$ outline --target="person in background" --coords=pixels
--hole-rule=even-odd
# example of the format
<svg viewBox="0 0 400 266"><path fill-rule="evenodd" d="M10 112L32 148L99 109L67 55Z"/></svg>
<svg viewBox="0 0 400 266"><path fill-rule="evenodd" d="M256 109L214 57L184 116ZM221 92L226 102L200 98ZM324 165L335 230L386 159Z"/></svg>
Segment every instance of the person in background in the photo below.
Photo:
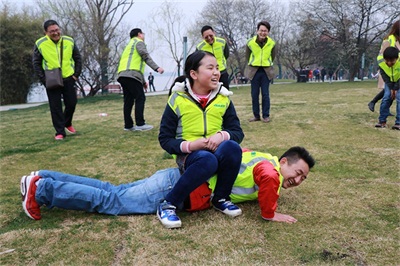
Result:
<svg viewBox="0 0 400 266"><path fill-rule="evenodd" d="M262 103L261 101L262 111L261 109L262 117L262 121L266 123L270 122L270 98L269 89L270 83L274 76L273 62L275 57L275 42L272 38L268 37L271 27L269 22L265 21L260 21L257 26L257 35L247 41L246 51L246 55L245 57L248 62L245 76L251 80L251 89L252 105L253 117L248 122L261 121L260 112L259 96L261 88Z"/></svg>
<svg viewBox="0 0 400 266"><path fill-rule="evenodd" d="M383 128L387 127L386 122L389 115L389 110L392 100L396 99L396 114L395 125L392 126L392 129L396 130L400 130L400 94L398 93L400 86L400 69L399 50L395 47L389 47L384 50L383 55L379 55L377 58L381 76L384 82L385 82L384 93L380 109L379 122L374 126L378 128Z"/></svg>
<svg viewBox="0 0 400 266"><path fill-rule="evenodd" d="M156 91L154 85L154 77L150 71L148 78L149 86L148 85L150 93L151 92L153 88L154 93Z"/></svg>
<svg viewBox="0 0 400 266"><path fill-rule="evenodd" d="M76 134L76 130L72 124L73 116L76 108L77 100L77 96L75 88L75 82L81 73L82 67L81 55L77 46L73 38L62 34L59 24L53 20L48 20L44 22L45 36L38 39L35 43L32 60L34 72L39 78L43 85L46 86L45 70L49 70L61 68L63 80L63 86L58 88L52 89L46 88L53 126L55 130L55 140L63 140L66 136L66 131L72 134ZM64 102L65 107L64 112L62 102ZM62 64L60 66L61 58L62 53Z"/></svg>
<svg viewBox="0 0 400 266"><path fill-rule="evenodd" d="M196 48L198 50L206 51L212 53L216 57L218 64L220 73L221 73L219 81L223 83L223 86L229 90L229 75L227 71L227 60L229 56L229 47L225 39L215 36L215 30L210 26L207 25L202 27L201 32L203 41L198 44Z"/></svg>
<svg viewBox="0 0 400 266"><path fill-rule="evenodd" d="M158 207L157 216L164 227L169 228L176 228L181 227L181 219L175 214L176 207L183 203L190 193L214 175L217 174L217 181L212 200L213 208L231 217L241 215L241 209L231 202L229 196L231 189L239 170L242 154L239 144L244 137L235 108L227 93L234 94L219 83L220 74L217 61L213 54L198 49L187 58L184 71L186 78L183 82L175 82L160 123L159 140L161 147L168 153L176 156L176 160L182 175L179 180ZM221 94L222 88L225 93ZM177 80L181 80L178 76Z"/></svg>
<svg viewBox="0 0 400 266"><path fill-rule="evenodd" d="M106 181L48 170L35 171L28 175L21 178L22 207L28 217L35 220L41 220L41 206L45 206L49 209L56 207L61 209L76 210L112 215L155 214L160 200L164 199L181 177L179 168L168 168L157 172L149 177L126 184L114 185ZM294 223L298 220L291 216L277 212L279 196L282 188L286 189L298 186L307 179L310 170L316 162L305 148L297 146L286 150L279 158L268 153L243 149L241 168L231 190L230 199L235 203L258 200L261 212L261 217L265 220L279 222ZM184 203L176 207L180 210L187 210L192 209L197 195L201 195L206 204L202 209L206 209L211 207L209 199L211 194L215 189L216 182L218 177L214 176L206 183L208 192L201 194L199 190L194 190Z"/></svg>
<svg viewBox="0 0 400 266"><path fill-rule="evenodd" d="M379 54L382 55L384 50L388 47L398 47L396 48L400 50L400 20L397 20L392 26L389 32L385 37L381 45L380 51ZM374 112L376 103L383 98L384 94L384 89L385 83L382 78L380 74L379 73L378 80L378 89L379 91L377 95L368 103L368 107L371 112ZM389 113L389 115L393 115L390 112ZM389 109L392 104L391 102L389 108Z"/></svg>
<svg viewBox="0 0 400 266"><path fill-rule="evenodd" d="M129 131L145 131L150 130L154 127L151 125L145 124L144 114L145 100L145 94L143 88L147 85L144 77L145 63L155 71L162 74L165 70L157 65L150 56L144 43L145 35L140 28L133 28L130 33L130 40L123 52L120 59L118 69L118 81L121 85L123 89L124 101L123 114L124 112L124 130ZM134 126L134 122L131 115L134 103L135 105L135 118L136 126Z"/></svg>

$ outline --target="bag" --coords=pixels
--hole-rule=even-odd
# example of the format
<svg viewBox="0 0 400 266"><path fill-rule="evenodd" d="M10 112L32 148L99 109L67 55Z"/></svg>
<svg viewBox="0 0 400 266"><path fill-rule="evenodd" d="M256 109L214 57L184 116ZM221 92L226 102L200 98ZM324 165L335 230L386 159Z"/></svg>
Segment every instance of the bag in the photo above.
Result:
<svg viewBox="0 0 400 266"><path fill-rule="evenodd" d="M60 68L56 68L56 69L49 70L45 70L46 86L46 88L50 90L60 88L64 86L63 81L61 70Z"/></svg>
<svg viewBox="0 0 400 266"><path fill-rule="evenodd" d="M190 194L187 201L185 201L185 210L191 212L198 211L210 208L211 206L211 201L210 203L212 193L211 189L208 187L208 183L206 182L201 185L193 191Z"/></svg>

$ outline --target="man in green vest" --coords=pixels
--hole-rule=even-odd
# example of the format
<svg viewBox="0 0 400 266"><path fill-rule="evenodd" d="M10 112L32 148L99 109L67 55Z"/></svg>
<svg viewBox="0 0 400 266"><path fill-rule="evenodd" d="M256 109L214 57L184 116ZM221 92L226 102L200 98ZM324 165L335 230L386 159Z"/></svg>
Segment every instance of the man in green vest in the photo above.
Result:
<svg viewBox="0 0 400 266"><path fill-rule="evenodd" d="M179 168L169 168L159 171L147 178L127 184L115 185L96 179L47 170L39 170L21 178L22 205L25 212L31 219L37 220L41 219L40 206L44 205L48 208L57 207L63 209L88 211L112 215L149 214L155 213L159 204L173 188L180 178L181 174ZM292 147L282 154L280 158L271 154L244 149L239 173L234 184L230 195L231 201L235 203L258 200L261 212L261 216L264 220L291 223L298 221L292 216L276 212L281 188L287 189L300 185L307 177L315 162L313 158L304 147ZM202 185L193 191L183 205L176 208L192 211L202 210L210 207L210 198L216 183L216 177L212 177L209 182Z"/></svg>
<svg viewBox="0 0 400 266"><path fill-rule="evenodd" d="M229 76L227 70L227 60L229 56L229 47L225 39L215 36L215 32L211 26L206 25L202 27L201 32L203 41L198 44L196 48L197 50L201 50L206 51L212 53L216 57L219 69L221 74L219 81L223 83L223 86L229 90Z"/></svg>
<svg viewBox="0 0 400 266"><path fill-rule="evenodd" d="M252 105L253 117L248 122L260 121L261 120L266 123L270 122L270 103L269 86L272 79L273 81L274 75L273 63L275 56L275 42L272 38L268 37L271 27L268 21L260 21L257 26L257 35L247 41L246 50L246 55L245 57L248 62L248 66L246 67L245 76L251 80L251 89ZM262 107L261 112L262 118L260 115L260 106L259 101L260 87L261 89L262 101L261 103Z"/></svg>
<svg viewBox="0 0 400 266"><path fill-rule="evenodd" d="M77 102L77 97L75 87L75 82L81 73L82 65L80 53L78 48L75 43L73 38L61 34L61 30L57 22L53 20L47 20L44 25L45 36L38 39L35 43L33 54L33 65L34 71L39 78L42 84L46 86L46 81L45 70L61 69L63 81L63 86L52 89L46 88L53 125L56 131L55 136L55 140L63 140L66 135L66 131L72 134L76 133L75 128L71 125ZM63 112L62 98L66 109Z"/></svg>
<svg viewBox="0 0 400 266"><path fill-rule="evenodd" d="M144 116L145 96L144 89L147 85L144 77L145 63L155 71L162 74L165 70L157 65L150 56L144 43L145 35L140 28L133 28L130 33L130 40L128 44L125 48L121 56L118 68L118 76L117 80L121 85L123 89L124 101L123 114L124 112L124 130L129 131L143 131L150 130L154 127L151 125L145 124ZM135 118L136 126L134 126L134 122L131 115L134 103L135 105Z"/></svg>

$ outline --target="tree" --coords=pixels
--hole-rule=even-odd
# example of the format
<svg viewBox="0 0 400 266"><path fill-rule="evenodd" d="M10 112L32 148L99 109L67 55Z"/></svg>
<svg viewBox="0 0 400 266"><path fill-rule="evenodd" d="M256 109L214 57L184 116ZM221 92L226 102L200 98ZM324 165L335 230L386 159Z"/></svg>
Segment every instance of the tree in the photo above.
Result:
<svg viewBox="0 0 400 266"><path fill-rule="evenodd" d="M0 20L0 34L1 38L0 45L1 54L0 65L0 78L1 82L0 105L8 104L25 103L31 86L35 79L33 75L32 60L32 54L34 43L39 37L43 35L42 20L34 14L30 13L28 9L23 10L19 13L16 13L16 8L6 4L1 7Z"/></svg>
<svg viewBox="0 0 400 266"><path fill-rule="evenodd" d="M55 15L58 19L61 27L66 35L71 35L77 43L82 55L83 63L83 70L80 78L84 83L78 83L82 94L85 95L83 88L85 84L90 86L90 96L94 95L101 89L105 89L109 82L110 74L116 73L116 69L118 65L118 60L120 56L120 49L122 42L127 39L122 37L128 34L122 31L119 27L122 20L134 3L133 0L86 0L82 1L76 0L55 1L47 0L38 0L39 5L43 12L49 12Z"/></svg>
<svg viewBox="0 0 400 266"><path fill-rule="evenodd" d="M152 24L150 26L157 34L166 45L170 53L171 57L177 65L178 76L180 75L180 71L182 67L182 63L184 59L183 46L183 38L187 36L187 29L184 25L185 17L179 9L173 2L166 1L161 5L160 9L157 9L151 16L152 20ZM193 43L189 46L188 51L193 48ZM162 45L159 43L156 45L160 48Z"/></svg>
<svg viewBox="0 0 400 266"><path fill-rule="evenodd" d="M343 55L344 62L349 68L349 80L354 80L355 77L362 75L360 71L362 59L365 54L377 54L376 50L372 51L371 48L375 49L377 41L381 41L383 33L393 21L399 17L400 13L398 9L398 0L377 1L365 0L339 0L321 1L314 0L310 1L298 3L297 9L299 10L298 15L304 21L311 20L310 30L317 33L316 43L323 37L326 41L330 40L335 48L335 45L338 49L328 52L341 52L338 54Z"/></svg>

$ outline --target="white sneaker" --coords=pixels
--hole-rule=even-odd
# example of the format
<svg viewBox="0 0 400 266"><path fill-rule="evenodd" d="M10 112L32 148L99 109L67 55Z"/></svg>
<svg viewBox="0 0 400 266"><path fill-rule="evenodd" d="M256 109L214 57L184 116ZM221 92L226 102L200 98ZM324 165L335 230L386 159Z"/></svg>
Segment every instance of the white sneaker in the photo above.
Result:
<svg viewBox="0 0 400 266"><path fill-rule="evenodd" d="M158 206L157 211L157 216L160 221L164 227L170 229L177 228L181 227L181 221L179 217L177 216L175 211L176 207L169 202L165 201L164 201Z"/></svg>
<svg viewBox="0 0 400 266"><path fill-rule="evenodd" d="M153 129L153 127L154 126L145 124L141 126L135 126L135 130L138 131L147 131Z"/></svg>
<svg viewBox="0 0 400 266"><path fill-rule="evenodd" d="M135 131L135 127L134 126L130 128L124 128L124 131Z"/></svg>

